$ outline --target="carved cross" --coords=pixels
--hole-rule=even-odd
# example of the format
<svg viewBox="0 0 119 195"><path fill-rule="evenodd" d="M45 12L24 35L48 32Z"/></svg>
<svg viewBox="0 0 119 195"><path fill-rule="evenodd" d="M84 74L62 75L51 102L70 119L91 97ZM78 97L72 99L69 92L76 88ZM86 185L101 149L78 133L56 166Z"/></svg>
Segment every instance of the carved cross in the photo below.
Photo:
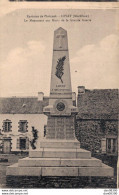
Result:
<svg viewBox="0 0 119 195"><path fill-rule="evenodd" d="M59 48L62 48L62 41L65 36L64 34L57 34L56 37L57 38L59 39Z"/></svg>

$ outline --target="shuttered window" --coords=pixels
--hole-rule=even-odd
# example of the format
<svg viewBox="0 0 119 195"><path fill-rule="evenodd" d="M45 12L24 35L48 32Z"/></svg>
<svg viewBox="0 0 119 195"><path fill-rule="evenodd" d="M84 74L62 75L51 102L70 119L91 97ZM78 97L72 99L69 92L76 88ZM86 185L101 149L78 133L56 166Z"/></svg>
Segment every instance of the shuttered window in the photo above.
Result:
<svg viewBox="0 0 119 195"><path fill-rule="evenodd" d="M102 138L101 143L101 147L102 153L113 154L115 154L117 151L117 139L113 137L108 137L110 138Z"/></svg>
<svg viewBox="0 0 119 195"><path fill-rule="evenodd" d="M12 125L10 124L12 124L11 120L7 119L3 121L3 131L6 132L12 131Z"/></svg>
<svg viewBox="0 0 119 195"><path fill-rule="evenodd" d="M117 139L115 138L107 138L106 142L106 146L107 152L108 153L112 154L117 152Z"/></svg>
<svg viewBox="0 0 119 195"><path fill-rule="evenodd" d="M27 120L20 120L18 124L19 124L18 129L19 132L27 132L28 130L28 124Z"/></svg>

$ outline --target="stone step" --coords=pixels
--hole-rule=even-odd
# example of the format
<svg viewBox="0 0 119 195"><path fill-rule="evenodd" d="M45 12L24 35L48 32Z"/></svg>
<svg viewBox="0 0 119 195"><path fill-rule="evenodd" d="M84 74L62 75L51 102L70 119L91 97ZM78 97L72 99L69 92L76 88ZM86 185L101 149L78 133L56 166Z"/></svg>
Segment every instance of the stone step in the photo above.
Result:
<svg viewBox="0 0 119 195"><path fill-rule="evenodd" d="M42 167L41 169L42 173L42 176L113 176L113 168L111 168L108 166L103 164L103 166L101 167Z"/></svg>
<svg viewBox="0 0 119 195"><path fill-rule="evenodd" d="M20 167L19 168L18 163L15 164L8 167L7 168L6 175L15 176L49 176L98 176L109 177L113 177L114 173L112 168L104 164L102 164L102 167Z"/></svg>
<svg viewBox="0 0 119 195"><path fill-rule="evenodd" d="M43 148L73 148L71 149L76 148L80 148L80 142L76 140L51 140L45 139L45 140L40 142L40 147Z"/></svg>
<svg viewBox="0 0 119 195"><path fill-rule="evenodd" d="M91 158L91 152L83 149L71 149L57 148L53 149L55 148L40 148L39 150L31 151L29 151L29 157L32 158L40 158L38 157L42 158L40 157L47 158L71 158L69 159L76 158L80 158L87 159Z"/></svg>
<svg viewBox="0 0 119 195"><path fill-rule="evenodd" d="M56 167L54 166L59 167L57 166L62 167L78 167L76 166L85 167L93 167L97 166L98 167L102 166L102 162L99 160L95 158L87 159L69 159L53 158L31 158L27 157L23 159L19 159L18 163L20 167L48 167L46 166L52 167Z"/></svg>

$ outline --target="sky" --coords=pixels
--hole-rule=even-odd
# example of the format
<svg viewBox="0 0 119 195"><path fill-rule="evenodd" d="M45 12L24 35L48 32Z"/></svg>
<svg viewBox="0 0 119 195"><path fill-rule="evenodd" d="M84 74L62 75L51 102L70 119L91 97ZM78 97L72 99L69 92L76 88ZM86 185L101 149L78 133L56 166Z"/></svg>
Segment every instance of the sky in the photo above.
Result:
<svg viewBox="0 0 119 195"><path fill-rule="evenodd" d="M52 62L53 46L53 38L54 32L57 28L62 27L67 30L68 36L69 55L70 63L72 90L77 92L77 86L84 86L88 89L94 89L119 88L119 59L118 55L119 47L119 11L112 9L105 10L85 9L65 9L61 10L33 9L29 8L25 9L17 9L6 11L0 15L0 24L2 24L0 28L0 97L17 96L36 96L39 91L44 92L44 95L49 95ZM41 16L45 16L45 22L29 22L28 16ZM74 19L73 15L88 15L88 19L92 21L70 21ZM46 22L46 20L53 15L55 15L61 22ZM64 15L62 17L65 21L61 21L61 15ZM67 15L72 15L70 19ZM66 23L66 18L70 20ZM27 23L23 20L28 20ZM76 17L75 19L80 19Z"/></svg>

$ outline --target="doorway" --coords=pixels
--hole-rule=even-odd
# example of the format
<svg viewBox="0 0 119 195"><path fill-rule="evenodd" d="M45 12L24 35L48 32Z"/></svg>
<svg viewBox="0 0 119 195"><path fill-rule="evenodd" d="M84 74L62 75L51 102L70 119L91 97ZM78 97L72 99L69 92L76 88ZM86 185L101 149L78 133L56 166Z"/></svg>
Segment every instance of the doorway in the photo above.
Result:
<svg viewBox="0 0 119 195"><path fill-rule="evenodd" d="M22 150L26 150L26 138L20 138L20 149Z"/></svg>
<svg viewBox="0 0 119 195"><path fill-rule="evenodd" d="M3 153L8 154L11 152L11 138L3 138Z"/></svg>

